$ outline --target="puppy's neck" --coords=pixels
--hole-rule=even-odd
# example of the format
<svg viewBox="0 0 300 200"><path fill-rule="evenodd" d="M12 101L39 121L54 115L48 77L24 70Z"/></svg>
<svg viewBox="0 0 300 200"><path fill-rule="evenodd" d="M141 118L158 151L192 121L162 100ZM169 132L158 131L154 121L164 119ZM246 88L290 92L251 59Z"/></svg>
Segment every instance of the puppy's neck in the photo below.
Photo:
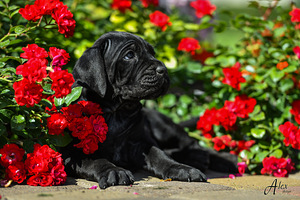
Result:
<svg viewBox="0 0 300 200"><path fill-rule="evenodd" d="M82 100L93 101L91 102L97 103L100 105L103 111L104 115L114 114L120 111L123 112L129 112L129 113L133 112L137 112L141 110L142 106L142 105L139 100L134 101L132 100L126 100L122 99L118 96L114 97L111 94L107 93L103 98L93 91L83 88L81 99Z"/></svg>

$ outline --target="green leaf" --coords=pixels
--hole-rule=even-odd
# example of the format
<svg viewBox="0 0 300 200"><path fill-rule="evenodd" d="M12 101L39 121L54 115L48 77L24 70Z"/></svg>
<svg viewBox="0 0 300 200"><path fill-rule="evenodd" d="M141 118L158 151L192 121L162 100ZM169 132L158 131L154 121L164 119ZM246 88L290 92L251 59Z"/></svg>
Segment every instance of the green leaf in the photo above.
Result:
<svg viewBox="0 0 300 200"><path fill-rule="evenodd" d="M67 133L65 131L64 135L49 135L48 137L51 143L55 146L59 147L63 147L67 145L72 141L72 137Z"/></svg>
<svg viewBox="0 0 300 200"><path fill-rule="evenodd" d="M193 101L193 99L187 95L183 95L181 96L180 96L179 100L182 104L187 105L191 104Z"/></svg>
<svg viewBox="0 0 300 200"><path fill-rule="evenodd" d="M10 44L10 40L6 40L0 43L0 48L3 48L9 45Z"/></svg>
<svg viewBox="0 0 300 200"><path fill-rule="evenodd" d="M253 128L251 130L251 135L255 138L260 139L265 135L266 131L265 129Z"/></svg>
<svg viewBox="0 0 300 200"><path fill-rule="evenodd" d="M259 114L254 115L250 115L251 120L256 121L261 121L265 119L265 113L261 111L262 112L257 113Z"/></svg>
<svg viewBox="0 0 300 200"><path fill-rule="evenodd" d="M50 84L45 84L43 87L43 94L52 95L56 93L51 89L51 87L53 85Z"/></svg>
<svg viewBox="0 0 300 200"><path fill-rule="evenodd" d="M28 153L32 153L34 150L34 142L32 140L28 139L26 140L24 140L23 145L23 147L27 154Z"/></svg>
<svg viewBox="0 0 300 200"><path fill-rule="evenodd" d="M21 39L14 39L16 40L11 40L9 45L12 45L17 44L23 42L23 40Z"/></svg>
<svg viewBox="0 0 300 200"><path fill-rule="evenodd" d="M40 102L41 104L49 108L50 109L52 109L52 104L49 100L45 99L42 99Z"/></svg>
<svg viewBox="0 0 300 200"><path fill-rule="evenodd" d="M11 102L11 101L1 98L0 99L0 109L4 108L12 103Z"/></svg>
<svg viewBox="0 0 300 200"><path fill-rule="evenodd" d="M284 71L282 72L288 73L295 72L297 69L297 67L293 65L291 65L289 66L281 71Z"/></svg>
<svg viewBox="0 0 300 200"><path fill-rule="evenodd" d="M277 149L271 153L270 156L275 156L277 158L281 158L283 154L283 153L281 149Z"/></svg>
<svg viewBox="0 0 300 200"><path fill-rule="evenodd" d="M65 98L65 102L66 106L68 106L73 102L77 100L80 96L82 91L82 87L76 87L72 89L71 93L66 96Z"/></svg>
<svg viewBox="0 0 300 200"><path fill-rule="evenodd" d="M168 94L162 97L162 103L164 107L173 107L176 103L176 96L173 94Z"/></svg>
<svg viewBox="0 0 300 200"><path fill-rule="evenodd" d="M294 84L293 80L289 79L285 79L281 81L280 82L280 88L279 86L280 91L285 92L290 89L293 88Z"/></svg>
<svg viewBox="0 0 300 200"><path fill-rule="evenodd" d="M200 63L196 62L189 62L187 66L187 70L191 72L196 74L200 74L201 72L202 65Z"/></svg>
<svg viewBox="0 0 300 200"><path fill-rule="evenodd" d="M272 81L276 83L277 82L282 78L284 77L285 73L286 72L276 70L276 68L273 68L271 71L270 76L272 80Z"/></svg>
<svg viewBox="0 0 300 200"><path fill-rule="evenodd" d="M26 126L25 117L21 115L14 115L11 119L11 126L12 130L18 131L22 131Z"/></svg>
<svg viewBox="0 0 300 200"><path fill-rule="evenodd" d="M7 133L6 127L3 125L1 121L0 120L1 125L0 123L0 136L1 136Z"/></svg>
<svg viewBox="0 0 300 200"><path fill-rule="evenodd" d="M22 59L18 57L10 56L5 56L7 57L0 58L0 62L5 62L11 59L12 60L18 61L21 65L22 63ZM1 48L1 43L0 46Z"/></svg>
<svg viewBox="0 0 300 200"><path fill-rule="evenodd" d="M1 109L0 112L0 118L3 122L8 123L10 123L12 115L14 114L14 112L10 110L6 109Z"/></svg>
<svg viewBox="0 0 300 200"><path fill-rule="evenodd" d="M257 154L256 155L254 158L255 161L258 162L262 162L265 157L267 157L267 156L269 153L269 151L262 151L264 152L260 152Z"/></svg>
<svg viewBox="0 0 300 200"><path fill-rule="evenodd" d="M14 29L15 33L20 34L24 31L25 27L22 25L21 25L14 27Z"/></svg>
<svg viewBox="0 0 300 200"><path fill-rule="evenodd" d="M56 107L60 107L64 105L63 104L65 103L65 98L56 98L55 96L54 101L54 103Z"/></svg>

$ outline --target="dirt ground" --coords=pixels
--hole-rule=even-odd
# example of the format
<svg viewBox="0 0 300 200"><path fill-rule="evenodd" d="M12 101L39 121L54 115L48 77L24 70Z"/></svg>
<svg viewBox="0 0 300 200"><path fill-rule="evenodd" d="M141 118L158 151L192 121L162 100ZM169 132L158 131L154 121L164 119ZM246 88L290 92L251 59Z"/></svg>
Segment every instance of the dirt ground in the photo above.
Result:
<svg viewBox="0 0 300 200"><path fill-rule="evenodd" d="M23 185L14 185L8 188L0 188L1 200L62 200L74 200L78 199L82 200L111 199L220 199L224 200L229 199L237 200L248 199L300 199L300 172L293 174L288 178L279 178L268 176L250 176L236 177L235 179L225 178L217 178L225 175L214 172L207 173L209 178L208 183L204 183L190 182L190 183L174 181L165 181L151 176L144 172L135 173L136 182L130 186L120 186L110 187L104 190L98 189L89 189L98 185L96 182L88 181L81 179L76 179L69 177L66 184L62 186L44 187L38 187ZM275 185L276 182L276 187L270 187Z"/></svg>

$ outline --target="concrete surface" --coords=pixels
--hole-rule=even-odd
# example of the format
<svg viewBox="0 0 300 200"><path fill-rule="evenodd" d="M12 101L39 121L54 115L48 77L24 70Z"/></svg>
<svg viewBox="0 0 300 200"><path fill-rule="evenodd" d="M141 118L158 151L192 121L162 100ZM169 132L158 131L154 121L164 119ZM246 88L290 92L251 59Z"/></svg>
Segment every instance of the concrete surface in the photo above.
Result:
<svg viewBox="0 0 300 200"><path fill-rule="evenodd" d="M235 179L225 178L215 178L225 175L220 173L212 172L207 173L209 178L208 183L200 183L192 182L190 183L174 181L165 181L151 176L144 172L135 173L136 182L131 186L120 186L110 187L104 190L96 189L88 189L97 184L96 182L88 181L81 179L68 178L67 182L64 186L42 187L38 187L23 185L14 185L8 188L0 188L1 200L62 200L74 200L78 199L82 200L111 199L144 199L148 200L165 199L209 199L235 200L252 199L290 199L300 199L300 172L293 174L288 178L279 178L268 176L250 176L236 177ZM276 184L276 188L271 186ZM265 196L264 192L268 193Z"/></svg>

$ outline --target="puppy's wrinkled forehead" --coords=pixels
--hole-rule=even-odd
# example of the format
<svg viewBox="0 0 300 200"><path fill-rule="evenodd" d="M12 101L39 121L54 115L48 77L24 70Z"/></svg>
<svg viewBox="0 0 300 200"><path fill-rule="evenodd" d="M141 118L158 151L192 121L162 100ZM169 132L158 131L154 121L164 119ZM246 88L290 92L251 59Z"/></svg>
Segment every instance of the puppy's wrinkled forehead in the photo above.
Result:
<svg viewBox="0 0 300 200"><path fill-rule="evenodd" d="M130 33L124 32L110 32L103 35L95 42L93 46L102 47L103 57L106 58L116 58L125 50L129 48L137 52L141 52L146 51L152 55L156 54L155 53L153 48L150 44L140 37Z"/></svg>

